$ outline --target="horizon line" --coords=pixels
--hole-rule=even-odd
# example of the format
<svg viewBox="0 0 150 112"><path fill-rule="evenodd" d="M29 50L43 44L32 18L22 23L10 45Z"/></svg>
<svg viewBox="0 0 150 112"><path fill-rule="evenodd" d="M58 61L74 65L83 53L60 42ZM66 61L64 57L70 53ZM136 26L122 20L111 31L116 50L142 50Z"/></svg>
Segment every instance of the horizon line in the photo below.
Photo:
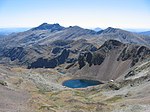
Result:
<svg viewBox="0 0 150 112"><path fill-rule="evenodd" d="M85 27L78 25L62 25L56 22L57 23L53 23L50 23L44 22L42 24L44 23L51 24L58 24L61 26L65 27L74 26L78 26L85 29L92 29L99 28L103 30L109 28L107 27L103 27L95 26L96 27L93 26L89 27ZM19 26L10 26L4 27L6 26L0 26L0 29L10 29L21 28L19 29L23 28L28 29L40 26L41 24L35 26L21 26L23 27ZM127 30L144 30L145 31L150 30L150 28L146 28L132 27L116 27L110 26L108 27L116 28Z"/></svg>

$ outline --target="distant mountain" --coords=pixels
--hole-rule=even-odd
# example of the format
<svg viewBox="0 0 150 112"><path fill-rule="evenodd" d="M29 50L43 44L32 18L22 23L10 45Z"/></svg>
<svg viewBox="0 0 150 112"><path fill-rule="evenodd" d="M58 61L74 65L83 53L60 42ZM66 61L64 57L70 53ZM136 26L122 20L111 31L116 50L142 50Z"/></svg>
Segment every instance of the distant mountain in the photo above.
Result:
<svg viewBox="0 0 150 112"><path fill-rule="evenodd" d="M124 30L136 33L145 32L150 30L150 29L145 29L147 28L143 29L145 28L124 28Z"/></svg>
<svg viewBox="0 0 150 112"><path fill-rule="evenodd" d="M0 38L5 38L6 36L6 35L2 33L1 35L0 33Z"/></svg>
<svg viewBox="0 0 150 112"><path fill-rule="evenodd" d="M85 29L78 26L63 27L58 24L50 24L44 23L36 27L31 29L24 32L8 35L4 40L0 40L1 41L1 45L0 46L7 46L12 47L18 45L16 46L20 46L37 45L35 44L44 45L48 45L54 41L57 40L72 40L85 39L89 42L96 45L97 47L102 45L105 41L112 39L117 40L124 43L130 43L144 45L150 46L149 45L148 37L147 39L146 36L123 30L121 29L109 27L107 29L96 32L92 30L88 29Z"/></svg>
<svg viewBox="0 0 150 112"><path fill-rule="evenodd" d="M98 27L93 29L93 30L97 32L101 31L102 29Z"/></svg>
<svg viewBox="0 0 150 112"><path fill-rule="evenodd" d="M98 38L94 38L92 39L96 39L92 41L99 42L101 40L106 41L111 39L121 41L119 42L126 43L130 43L142 45L146 45L149 46L147 42L147 41L144 40L144 36L131 32L127 31L117 28L108 27L108 28L104 30L100 33Z"/></svg>
<svg viewBox="0 0 150 112"><path fill-rule="evenodd" d="M84 29L78 26L71 26L66 28L61 26L58 24L49 24L45 23L37 27L31 29L27 31L15 34L8 35L2 43L9 46L14 46L18 45L19 46L25 46L35 44L40 44L42 45L49 44L54 41L57 40L72 40L84 38L87 38L87 35L93 36L96 35L96 32L92 30L86 29Z"/></svg>
<svg viewBox="0 0 150 112"><path fill-rule="evenodd" d="M31 28L0 28L0 35L8 35L12 33L24 32L25 31Z"/></svg>
<svg viewBox="0 0 150 112"><path fill-rule="evenodd" d="M150 36L150 31L145 31L147 32L140 32L139 34Z"/></svg>

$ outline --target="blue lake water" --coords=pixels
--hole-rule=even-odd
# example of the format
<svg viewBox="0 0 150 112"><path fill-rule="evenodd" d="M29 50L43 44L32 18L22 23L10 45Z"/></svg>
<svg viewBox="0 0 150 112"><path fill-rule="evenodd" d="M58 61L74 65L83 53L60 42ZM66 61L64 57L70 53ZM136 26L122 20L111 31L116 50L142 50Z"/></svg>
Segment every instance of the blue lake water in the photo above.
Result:
<svg viewBox="0 0 150 112"><path fill-rule="evenodd" d="M65 86L71 88L85 88L89 86L93 86L97 85L102 84L101 82L94 80L78 79L71 79L73 80L68 80L64 82L63 81L63 86Z"/></svg>

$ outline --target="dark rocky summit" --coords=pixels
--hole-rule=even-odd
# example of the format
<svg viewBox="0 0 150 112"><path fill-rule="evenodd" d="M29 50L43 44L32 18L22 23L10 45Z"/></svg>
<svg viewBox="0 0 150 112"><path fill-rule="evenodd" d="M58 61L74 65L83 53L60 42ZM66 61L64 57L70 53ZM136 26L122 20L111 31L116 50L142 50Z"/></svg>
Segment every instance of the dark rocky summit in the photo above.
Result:
<svg viewBox="0 0 150 112"><path fill-rule="evenodd" d="M30 29L34 31L35 30L50 30L51 32L55 31L59 31L64 29L64 27L60 26L58 23L54 24L50 24L44 23L40 25L40 26Z"/></svg>

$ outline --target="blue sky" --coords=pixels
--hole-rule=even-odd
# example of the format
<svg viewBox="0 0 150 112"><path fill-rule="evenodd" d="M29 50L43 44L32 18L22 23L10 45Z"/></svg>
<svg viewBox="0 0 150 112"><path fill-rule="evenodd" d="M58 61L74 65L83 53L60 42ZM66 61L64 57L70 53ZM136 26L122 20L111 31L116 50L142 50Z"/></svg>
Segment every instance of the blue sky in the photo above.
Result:
<svg viewBox="0 0 150 112"><path fill-rule="evenodd" d="M39 25L44 22L51 23L59 23L64 26L77 25L78 25L85 28L91 28L98 27L105 28L111 26L111 27L126 28L139 28L150 29L150 0L0 0L0 27L34 27Z"/></svg>

